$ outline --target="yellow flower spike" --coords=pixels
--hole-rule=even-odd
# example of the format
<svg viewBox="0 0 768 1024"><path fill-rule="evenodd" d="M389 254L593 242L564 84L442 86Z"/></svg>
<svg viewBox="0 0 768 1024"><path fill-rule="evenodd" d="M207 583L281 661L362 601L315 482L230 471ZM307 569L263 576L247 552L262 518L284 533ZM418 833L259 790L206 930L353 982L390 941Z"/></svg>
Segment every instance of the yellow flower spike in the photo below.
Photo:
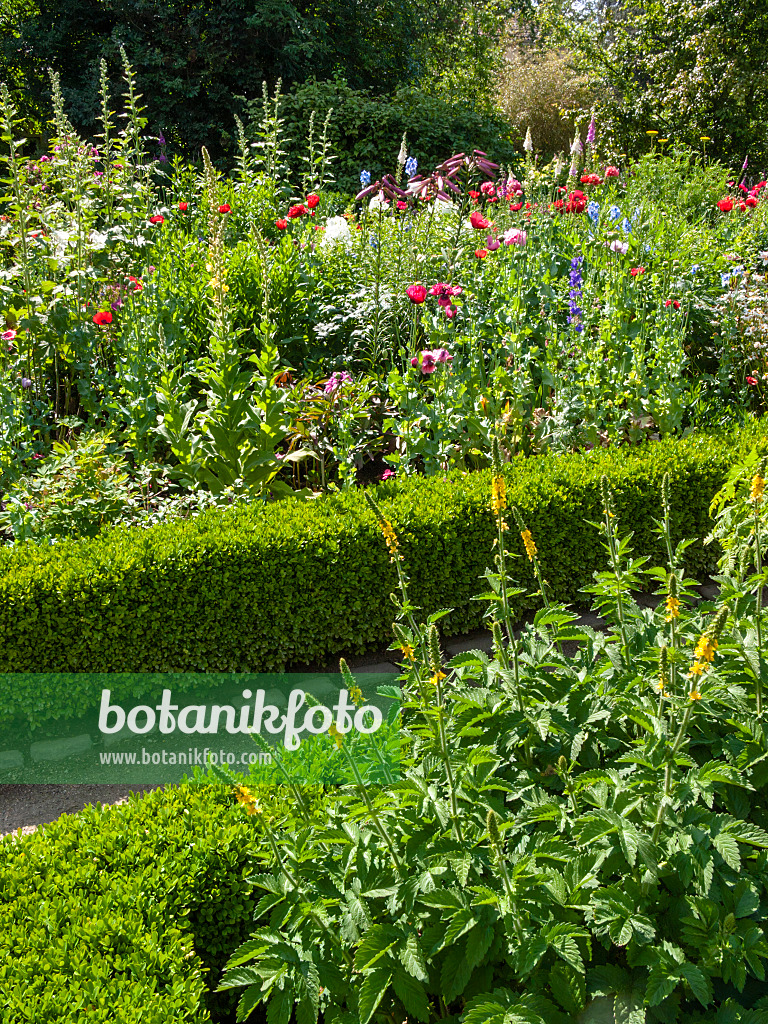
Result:
<svg viewBox="0 0 768 1024"><path fill-rule="evenodd" d="M666 600L666 621L669 622L673 619L679 618L679 610L680 604L679 599L671 595L669 595Z"/></svg>
<svg viewBox="0 0 768 1024"><path fill-rule="evenodd" d="M388 549L392 551L397 551L399 544L397 536L390 522L385 520L381 525L382 530Z"/></svg>
<svg viewBox="0 0 768 1024"><path fill-rule="evenodd" d="M247 787L239 786L236 789L236 798L238 803L243 806L247 813L250 815L257 813L261 815L262 811L254 794Z"/></svg>
<svg viewBox="0 0 768 1024"><path fill-rule="evenodd" d="M696 701L702 699L701 693L697 690L693 689L689 694L689 699L692 701Z"/></svg>
<svg viewBox="0 0 768 1024"><path fill-rule="evenodd" d="M328 733L333 737L337 747L339 749L342 747L343 739L342 735L339 731L334 723L332 723L329 728Z"/></svg>
<svg viewBox="0 0 768 1024"><path fill-rule="evenodd" d="M349 695L354 704L359 706L362 700L362 692L359 687L355 686L349 690Z"/></svg>
<svg viewBox="0 0 768 1024"><path fill-rule="evenodd" d="M507 507L506 486L504 479L500 476L494 476L492 483L492 489L491 506L494 514L498 514L502 510Z"/></svg>
<svg viewBox="0 0 768 1024"><path fill-rule="evenodd" d="M751 480L750 500L757 504L761 503L765 486L765 479L758 473Z"/></svg>
<svg viewBox="0 0 768 1024"><path fill-rule="evenodd" d="M521 532L521 535L529 561L533 561L534 556L537 554L537 549L532 537L532 535L529 529L526 529Z"/></svg>
<svg viewBox="0 0 768 1024"><path fill-rule="evenodd" d="M430 681L432 685L436 686L442 679L446 678L446 674L441 671L437 671L430 677Z"/></svg>
<svg viewBox="0 0 768 1024"><path fill-rule="evenodd" d="M703 662L711 663L718 646L718 642L703 634L700 638L694 652L696 659Z"/></svg>
<svg viewBox="0 0 768 1024"><path fill-rule="evenodd" d="M412 662L415 660L415 655L414 648L408 643L401 645L400 649L402 652L405 658Z"/></svg>

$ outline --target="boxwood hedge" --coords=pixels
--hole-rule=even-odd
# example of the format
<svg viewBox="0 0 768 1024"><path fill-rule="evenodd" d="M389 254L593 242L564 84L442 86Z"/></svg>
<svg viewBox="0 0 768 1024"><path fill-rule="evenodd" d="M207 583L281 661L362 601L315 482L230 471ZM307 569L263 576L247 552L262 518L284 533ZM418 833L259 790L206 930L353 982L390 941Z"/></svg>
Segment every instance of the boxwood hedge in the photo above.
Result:
<svg viewBox="0 0 768 1024"><path fill-rule="evenodd" d="M395 588L395 574L375 518L359 490L314 500L236 506L150 529L112 528L95 539L0 550L0 672L259 672L326 660L339 653L361 653L387 642L394 612L389 595ZM610 476L624 530L634 530L634 551L663 557L655 530L662 476L670 474L674 534L700 539L688 552L689 569L700 574L712 569L717 551L700 543L710 527L708 505L737 456L768 437L768 426L757 420L736 433L697 434L626 449L600 449L575 455L517 458L506 468L509 500L518 505L538 547L546 579L556 597L572 601L606 561L598 533L588 522L600 518L600 477ZM484 589L481 575L491 563L495 526L490 509L490 471L381 484L376 494L401 539L414 602L428 611L449 607L456 610L442 623L448 635L478 626L485 606L472 599ZM0 721L19 714L33 720L83 714L95 705L86 676L60 693L46 693L43 705L35 688L0 683ZM516 534L511 534L521 556L511 568L522 584L534 582ZM533 606L534 597L517 598L520 611ZM127 698L116 679L113 698Z"/></svg>
<svg viewBox="0 0 768 1024"><path fill-rule="evenodd" d="M199 1024L229 1019L234 999L230 993L213 994L228 956L249 935L256 901L245 878L251 871L249 847L254 835L244 814L224 786L183 786L132 798L124 807L89 807L79 815L63 817L28 837L0 839L0 1019L5 1024L106 1022L124 1024Z"/></svg>

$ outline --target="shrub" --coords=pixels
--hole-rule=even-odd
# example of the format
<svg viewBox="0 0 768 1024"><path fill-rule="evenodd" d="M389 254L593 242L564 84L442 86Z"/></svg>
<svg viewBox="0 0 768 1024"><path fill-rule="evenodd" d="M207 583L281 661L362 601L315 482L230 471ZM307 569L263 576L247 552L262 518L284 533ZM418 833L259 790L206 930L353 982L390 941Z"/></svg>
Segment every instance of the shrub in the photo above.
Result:
<svg viewBox="0 0 768 1024"><path fill-rule="evenodd" d="M576 73L572 66L570 54L564 50L552 50L539 54L512 47L507 51L504 67L499 79L498 103L515 129L514 139L518 146L522 145L526 131L530 127L535 150L549 155L561 151L568 153L577 129L571 112L589 107L590 91L586 78Z"/></svg>
<svg viewBox="0 0 768 1024"><path fill-rule="evenodd" d="M8 673L75 672L266 671L376 647L389 637L394 614L389 597L396 580L363 493L354 490L317 501L238 506L207 511L194 520L168 523L143 531L117 527L90 541L64 540L54 547L32 546L0 552L0 670ZM713 567L715 552L700 543L709 528L708 507L736 453L766 435L761 420L740 434L695 435L636 448L514 460L507 472L509 494L535 532L547 581L557 599L573 601L603 562L602 545L587 522L598 517L600 477L609 474L619 510L634 527L636 546L652 553L660 550L654 534L655 496L663 473L671 475L673 531L700 540L687 551L687 567L702 574ZM493 522L489 509L490 474L483 472L381 485L375 491L400 538L411 578L411 599L428 612L448 606L456 610L442 622L448 634L479 625L483 611L475 599L492 556ZM33 722L82 713L93 707L93 687L84 674L48 688L44 708L33 682L6 677L0 689L0 720L20 715ZM517 613L534 606L536 599L520 597L513 602ZM526 559L515 568L523 584L532 580ZM113 698L129 695L116 679Z"/></svg>
<svg viewBox="0 0 768 1024"><path fill-rule="evenodd" d="M373 179L394 171L404 132L407 132L409 154L417 157L420 171L428 172L452 153L480 148L498 163L512 164L515 160L515 150L509 139L509 126L503 118L477 112L467 104L453 103L427 95L415 87L400 87L391 94L377 95L353 89L343 82L321 82L313 80L295 88L282 99L280 113L285 119L287 158L293 170L300 170L306 149L307 131L312 110L316 112L315 125L322 125L329 109L333 108L329 131L333 152L340 158L331 165L340 189L353 193L360 191L360 170L369 170ZM251 102L248 112L252 122L258 122L264 112L261 102Z"/></svg>
<svg viewBox="0 0 768 1024"><path fill-rule="evenodd" d="M229 1000L212 995L228 950L242 939L255 903L245 879L250 861L242 814L221 786L195 787L187 785L132 798L125 807L89 807L75 816L65 816L28 837L0 840L0 1015L5 1024L39 1021L139 1024L205 1024L229 1011Z"/></svg>

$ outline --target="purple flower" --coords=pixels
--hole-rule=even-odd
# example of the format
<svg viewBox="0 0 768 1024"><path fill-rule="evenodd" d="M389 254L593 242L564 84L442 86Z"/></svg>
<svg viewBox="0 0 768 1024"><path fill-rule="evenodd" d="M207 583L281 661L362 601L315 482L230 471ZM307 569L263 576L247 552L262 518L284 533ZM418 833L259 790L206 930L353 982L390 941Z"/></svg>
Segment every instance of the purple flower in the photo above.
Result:
<svg viewBox="0 0 768 1024"><path fill-rule="evenodd" d="M748 166L748 154L745 158L742 168L742 173L746 171Z"/></svg>
<svg viewBox="0 0 768 1024"><path fill-rule="evenodd" d="M32 381L28 378L22 377L21 381L21 385L23 389L27 389L31 387Z"/></svg>
<svg viewBox="0 0 768 1024"><path fill-rule="evenodd" d="M161 153L158 158L158 162L162 163L167 162L167 158L165 154Z"/></svg>
<svg viewBox="0 0 768 1024"><path fill-rule="evenodd" d="M596 125L595 116L593 115L590 122L586 138L587 145L594 145L596 134Z"/></svg>
<svg viewBox="0 0 768 1024"><path fill-rule="evenodd" d="M486 244L489 251L494 251L498 249L500 245L500 241L492 236L488 236Z"/></svg>
<svg viewBox="0 0 768 1024"><path fill-rule="evenodd" d="M120 309L124 305L123 300L119 298L111 303L111 308L116 311Z"/></svg>
<svg viewBox="0 0 768 1024"><path fill-rule="evenodd" d="M582 320L583 312L579 305L582 294L582 279L581 266L583 262L583 256L573 257L571 262L570 281L570 297L568 323L572 325L578 334L583 331L583 324Z"/></svg>
<svg viewBox="0 0 768 1024"><path fill-rule="evenodd" d="M166 144L166 140L161 130L157 139L158 143L162 146Z"/></svg>

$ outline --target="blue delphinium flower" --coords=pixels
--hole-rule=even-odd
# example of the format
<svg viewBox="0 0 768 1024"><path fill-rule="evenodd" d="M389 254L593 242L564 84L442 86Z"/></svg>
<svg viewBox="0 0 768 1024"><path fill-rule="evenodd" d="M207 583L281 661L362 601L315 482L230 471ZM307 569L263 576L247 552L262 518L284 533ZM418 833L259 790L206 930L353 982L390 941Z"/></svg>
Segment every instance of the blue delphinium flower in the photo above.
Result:
<svg viewBox="0 0 768 1024"><path fill-rule="evenodd" d="M411 156L406 160L405 165L405 172L408 177L412 177L415 173L418 165L418 161L415 157Z"/></svg>
<svg viewBox="0 0 768 1024"><path fill-rule="evenodd" d="M590 218L595 225L598 224L600 213L600 204L593 200L588 204L587 211Z"/></svg>
<svg viewBox="0 0 768 1024"><path fill-rule="evenodd" d="M731 274L726 272L726 273L721 274L721 283L722 287L726 287L729 283L731 279Z"/></svg>
<svg viewBox="0 0 768 1024"><path fill-rule="evenodd" d="M618 219L622 216L622 210L616 205L612 205L608 211L611 219L614 221Z"/></svg>
<svg viewBox="0 0 768 1024"><path fill-rule="evenodd" d="M371 179L371 175L369 171L363 170L360 174L360 182L362 187L366 188L370 185Z"/></svg>
<svg viewBox="0 0 768 1024"><path fill-rule="evenodd" d="M691 274L693 275L697 274L700 268L700 265L696 264L697 265L692 265L690 268Z"/></svg>
<svg viewBox="0 0 768 1024"><path fill-rule="evenodd" d="M570 298L568 323L572 325L578 334L583 331L582 314L582 310L579 305L582 293L582 282L581 265L583 261L583 256L573 257L571 262L570 279Z"/></svg>
<svg viewBox="0 0 768 1024"><path fill-rule="evenodd" d="M622 228L626 234L631 233L632 229L632 225L630 220L625 217L622 223Z"/></svg>

